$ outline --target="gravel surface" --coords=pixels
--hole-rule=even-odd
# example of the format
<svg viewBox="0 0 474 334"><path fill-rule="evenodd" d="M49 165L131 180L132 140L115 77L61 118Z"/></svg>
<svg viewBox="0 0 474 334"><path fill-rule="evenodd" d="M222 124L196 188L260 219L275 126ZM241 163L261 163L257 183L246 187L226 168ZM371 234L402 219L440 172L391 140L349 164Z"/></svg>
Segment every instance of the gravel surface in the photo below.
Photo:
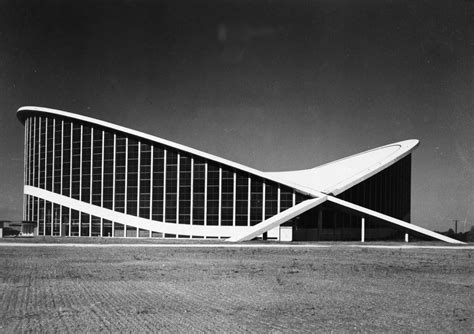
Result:
<svg viewBox="0 0 474 334"><path fill-rule="evenodd" d="M473 332L474 304L474 250L468 248L459 250L429 249L393 249L342 247L308 248L228 248L86 247L36 247L0 247L0 332L96 332L100 331L167 332L358 332Z"/></svg>

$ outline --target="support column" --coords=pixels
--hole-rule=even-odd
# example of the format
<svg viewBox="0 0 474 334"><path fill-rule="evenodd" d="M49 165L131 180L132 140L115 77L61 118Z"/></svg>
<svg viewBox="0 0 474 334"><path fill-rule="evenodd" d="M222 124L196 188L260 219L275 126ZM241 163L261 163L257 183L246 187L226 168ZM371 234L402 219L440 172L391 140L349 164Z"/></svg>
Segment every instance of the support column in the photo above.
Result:
<svg viewBox="0 0 474 334"><path fill-rule="evenodd" d="M56 126L56 119L53 119L52 136L52 162L51 166L52 170L51 187L51 191L54 192L55 171L55 158L56 144L55 140ZM53 214L52 215L51 232L51 236L55 235L54 234L54 227L55 223L54 216L54 204L52 204L52 210Z"/></svg>
<svg viewBox="0 0 474 334"><path fill-rule="evenodd" d="M27 167L26 169L27 163L27 150L28 138L27 140L28 132L28 119L25 120L24 131L24 144L23 169L23 185L27 185L26 174L27 176ZM22 220L26 220L25 211L26 213L26 202L25 195L23 192L23 211Z"/></svg>
<svg viewBox="0 0 474 334"><path fill-rule="evenodd" d="M248 177L248 184L247 209L247 226L251 226L251 179L252 178Z"/></svg>
<svg viewBox="0 0 474 334"><path fill-rule="evenodd" d="M81 125L80 128L80 151L79 160L80 158L79 167L79 200L82 201L82 168L83 148L83 125ZM82 214L83 213L79 212L79 220L78 235L82 237L82 225L83 223L82 218Z"/></svg>
<svg viewBox="0 0 474 334"><path fill-rule="evenodd" d="M163 218L163 222L166 222L166 192L167 194L166 188L166 184L167 172L166 174L167 166L167 151L165 148L164 153L163 172L163 213L162 211ZM163 239L164 237L164 232L163 234Z"/></svg>
<svg viewBox="0 0 474 334"><path fill-rule="evenodd" d="M113 169L112 192L112 210L115 211L115 183L116 159L116 134L114 134L113 139ZM114 238L115 236L115 222L112 222L112 234ZM124 230L124 234L125 236L126 227L125 225L123 226ZM104 185L102 185L102 190L104 187ZM126 190L126 186L125 184L125 188ZM126 200L125 198L125 202L126 204ZM126 207L125 205L125 209L126 211Z"/></svg>
<svg viewBox="0 0 474 334"><path fill-rule="evenodd" d="M27 167L28 163L28 154L27 150L28 140L28 117L25 121L24 132L24 148L23 169L23 186L27 185L27 175L28 171ZM26 196L23 191L23 206L22 219L23 221L27 220L26 216L27 206L27 196Z"/></svg>
<svg viewBox="0 0 474 334"><path fill-rule="evenodd" d="M322 208L318 208L318 218L317 225L318 223L317 234L317 240L320 241L321 241L322 227L323 212Z"/></svg>
<svg viewBox="0 0 474 334"><path fill-rule="evenodd" d="M262 197L262 222L265 221L266 202L266 184L267 183L263 182ZM262 239L265 240L267 240L267 232L264 232L262 235Z"/></svg>
<svg viewBox="0 0 474 334"><path fill-rule="evenodd" d="M361 219L361 242L365 242L365 219L363 216Z"/></svg>
<svg viewBox="0 0 474 334"><path fill-rule="evenodd" d="M149 219L152 220L153 216L153 170L154 150L154 146L150 144L150 177L149 202ZM152 238L153 234L151 228L149 231L149 238Z"/></svg>
<svg viewBox="0 0 474 334"><path fill-rule="evenodd" d="M89 191L89 203L92 204L93 186L93 158L94 138L94 129L95 128L91 127L91 134L90 143L91 141L90 150L90 173L89 184L90 188ZM90 220L89 229L89 234L90 238L92 235L92 215L90 215L90 217L89 222ZM100 236L102 236L102 234L100 231Z"/></svg>
<svg viewBox="0 0 474 334"><path fill-rule="evenodd" d="M280 213L281 209L280 200L281 202L281 188L280 184L278 184L277 201L277 213ZM282 225L278 226L278 239L276 240L280 241L281 239L281 226Z"/></svg>
<svg viewBox="0 0 474 334"><path fill-rule="evenodd" d="M36 116L34 119L33 128L34 126L33 133L33 159L32 170L33 172L31 185L36 186L35 180L36 172L35 163L36 165L36 139L37 141L36 135L37 131L36 126Z"/></svg>
<svg viewBox="0 0 474 334"><path fill-rule="evenodd" d="M59 223L60 221L59 230L60 228L59 233L59 234L62 238L64 236L63 233L64 233L63 230L62 226L63 224L63 208L65 208L61 205L59 208L60 219Z"/></svg>
<svg viewBox="0 0 474 334"><path fill-rule="evenodd" d="M154 151L154 147L155 146L151 145L150 160L150 191L149 189L150 194L149 205L150 209L149 214L149 219L152 220L153 208L153 169ZM152 237L152 233L150 229L150 237Z"/></svg>
<svg viewBox="0 0 474 334"><path fill-rule="evenodd" d="M46 171L48 168L48 157L46 153L47 153L48 147L48 120L49 119L45 118L44 123L44 149L45 150L41 151L41 122L40 125L40 136L39 159L39 171L40 175L38 175L38 188L41 188L41 172L43 172L44 176L44 180L43 189L46 189ZM45 237L46 233L46 201L47 200L43 199L43 234ZM45 155L44 156L44 171L41 171L41 154Z"/></svg>
<svg viewBox="0 0 474 334"><path fill-rule="evenodd" d="M222 200L222 168L219 168L219 191L218 210L218 226L221 226L221 222L222 216L221 218Z"/></svg>
<svg viewBox="0 0 474 334"><path fill-rule="evenodd" d="M103 209L104 181L104 143L105 135L103 130L101 133L102 140L101 143L102 144L101 151L101 191L101 203L100 205ZM111 223L112 230L110 234L110 237L114 237L114 222ZM103 218L101 218L101 225L102 231L101 235L103 236Z"/></svg>
<svg viewBox="0 0 474 334"><path fill-rule="evenodd" d="M125 168L124 177L125 181L124 190L124 214L127 214L127 210L128 192L127 190L128 186L128 136L125 140ZM115 162L116 156L116 148L114 151L114 160ZM116 170L116 165L114 162L114 174L115 176ZM114 192L114 206L115 204L115 190ZM116 142L114 139L114 147L116 147ZM114 190L115 188L115 178L114 180ZM125 230L125 225L124 227L124 232ZM126 236L126 234L123 235Z"/></svg>
<svg viewBox="0 0 474 334"><path fill-rule="evenodd" d="M181 154L178 153L177 156L177 171L176 190L176 224L179 224L179 211L180 207L179 203L180 189L180 160ZM178 238L178 235L176 235L176 238Z"/></svg>
<svg viewBox="0 0 474 334"><path fill-rule="evenodd" d="M233 217L232 222L233 220L233 226L237 225L236 224L236 189L236 181L237 177L235 171L233 174L233 214L232 212Z"/></svg>
<svg viewBox="0 0 474 334"><path fill-rule="evenodd" d="M63 165L64 159L64 121L61 121L61 154L60 181L60 189L59 193L62 194L63 192L63 175L64 163ZM59 233L62 238L63 236L63 207L61 204L60 209L60 220Z"/></svg>
<svg viewBox="0 0 474 334"><path fill-rule="evenodd" d="M190 185L190 225L193 225L193 210L194 202L193 198L194 188L194 158L191 158L191 173L190 180L191 178Z"/></svg>
<svg viewBox="0 0 474 334"><path fill-rule="evenodd" d="M139 217L140 217L140 184L141 180L140 176L141 172L141 141L138 141L138 159L137 163L138 167L137 178L137 207L136 216ZM140 228L137 227L136 230L136 236L137 238L140 236L139 231L140 233Z"/></svg>
<svg viewBox="0 0 474 334"><path fill-rule="evenodd" d="M204 195L204 226L207 226L207 196L208 178L208 164L206 160L205 165L205 176Z"/></svg>
<svg viewBox="0 0 474 334"><path fill-rule="evenodd" d="M72 174L73 146L73 129L74 125L72 121L70 124L70 152L69 156L70 160L69 181L69 192L68 197L72 197ZM68 236L71 237L72 223L72 210L73 209L69 208L69 212L68 231Z"/></svg>

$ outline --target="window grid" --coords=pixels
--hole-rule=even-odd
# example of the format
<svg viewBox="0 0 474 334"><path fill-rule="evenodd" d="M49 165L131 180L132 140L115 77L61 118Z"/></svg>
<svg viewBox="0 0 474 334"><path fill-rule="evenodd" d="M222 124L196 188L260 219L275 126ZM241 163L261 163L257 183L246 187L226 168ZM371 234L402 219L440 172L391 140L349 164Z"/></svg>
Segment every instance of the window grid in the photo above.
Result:
<svg viewBox="0 0 474 334"><path fill-rule="evenodd" d="M181 224L191 224L191 179L192 161L190 157L179 155L179 195L178 202L179 218L178 222Z"/></svg>
<svg viewBox="0 0 474 334"><path fill-rule="evenodd" d="M304 200L306 196L295 192L291 189L228 167L197 159L190 154L166 149L160 144L151 145L122 134L61 120L38 117L25 120L25 150L24 182L35 184L40 187L89 203L143 218L174 223L203 225L238 226L254 225ZM24 196L24 218L36 209L38 218L42 216L43 234L62 234L62 224L59 224L59 232L55 230L57 211L52 203L39 203L39 199ZM95 235L104 233L102 218L100 223L92 216L78 213L77 217L70 214L68 234L73 235ZM123 229L125 235L143 236L144 232L125 225ZM61 206L59 215L66 217L68 208L63 212ZM126 149L123 153L123 141Z"/></svg>
<svg viewBox="0 0 474 334"><path fill-rule="evenodd" d="M204 161L196 159L193 159L193 173L192 177L193 181L193 203L192 207L193 213L193 219L192 223L196 225L204 225L205 221L205 202L206 180L206 165Z"/></svg>
<svg viewBox="0 0 474 334"><path fill-rule="evenodd" d="M177 188L178 176L178 155L175 151L167 150L166 157L166 183L165 190L166 188L165 207L165 221L168 223L176 223L177 209L177 196L178 192Z"/></svg>
<svg viewBox="0 0 474 334"><path fill-rule="evenodd" d="M140 167L139 178L140 176L139 185L140 185L139 192L139 216L143 218L150 218L150 211L151 185L152 169L151 150L151 146L145 143L140 143Z"/></svg>
<svg viewBox="0 0 474 334"><path fill-rule="evenodd" d="M126 198L126 213L137 217L138 193L138 151L139 147L138 145L138 141L134 139L128 139L127 152L127 179L126 181L127 185Z"/></svg>

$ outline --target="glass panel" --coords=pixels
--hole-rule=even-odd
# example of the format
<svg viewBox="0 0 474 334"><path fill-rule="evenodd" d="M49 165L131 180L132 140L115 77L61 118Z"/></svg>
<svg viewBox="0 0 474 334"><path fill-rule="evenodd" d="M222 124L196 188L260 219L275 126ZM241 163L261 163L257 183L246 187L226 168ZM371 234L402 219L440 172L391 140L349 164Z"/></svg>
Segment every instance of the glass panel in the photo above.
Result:
<svg viewBox="0 0 474 334"><path fill-rule="evenodd" d="M76 210L71 210L71 229L70 236L78 236L79 234L79 212Z"/></svg>
<svg viewBox="0 0 474 334"><path fill-rule="evenodd" d="M127 226L127 231L126 236L129 237L137 237L137 228L131 226Z"/></svg>
<svg viewBox="0 0 474 334"><path fill-rule="evenodd" d="M141 143L140 150L140 201L139 216L143 218L150 218L150 187L151 169L150 171L151 163L151 147L147 144Z"/></svg>
<svg viewBox="0 0 474 334"><path fill-rule="evenodd" d="M35 221L37 220L33 218L34 214L33 213L34 208L33 207L34 205L33 196L28 196L29 198L29 219L27 219L31 221Z"/></svg>
<svg viewBox="0 0 474 334"><path fill-rule="evenodd" d="M70 165L71 151L71 123L64 121L63 144L63 167L62 194L66 196L70 196L70 171L71 163Z"/></svg>
<svg viewBox="0 0 474 334"><path fill-rule="evenodd" d="M219 167L214 165L208 164L208 176L207 199L207 225L218 225L218 220L219 198Z"/></svg>
<svg viewBox="0 0 474 334"><path fill-rule="evenodd" d="M273 183L269 183L265 185L265 219L267 219L277 214L278 206L278 186Z"/></svg>
<svg viewBox="0 0 474 334"><path fill-rule="evenodd" d="M280 197L280 212L292 207L293 199L293 190L287 187L283 186L281 186Z"/></svg>
<svg viewBox="0 0 474 334"><path fill-rule="evenodd" d="M152 232L152 238L163 238L163 233L159 232Z"/></svg>
<svg viewBox="0 0 474 334"><path fill-rule="evenodd" d="M115 221L114 226L114 237L124 237L124 228L123 224L117 223Z"/></svg>
<svg viewBox="0 0 474 334"><path fill-rule="evenodd" d="M204 161L194 159L193 184L193 224L200 225L204 225L204 209L205 187L205 165Z"/></svg>
<svg viewBox="0 0 474 334"><path fill-rule="evenodd" d="M119 135L117 135L116 140L116 151L115 174L115 211L123 213L125 212L125 196L126 191L125 187L126 157L126 153L127 147L126 142L126 138Z"/></svg>
<svg viewBox="0 0 474 334"><path fill-rule="evenodd" d="M36 188L38 186L39 174L39 146L40 130L39 132L40 126L40 118L35 116L34 121L34 148L33 146L34 154L34 158L33 179L33 184Z"/></svg>
<svg viewBox="0 0 474 334"><path fill-rule="evenodd" d="M91 219L91 228L92 226L91 235L94 237L100 236L100 218L96 216L92 216Z"/></svg>
<svg viewBox="0 0 474 334"><path fill-rule="evenodd" d="M85 126L83 127L82 148L82 175L81 188L82 186L81 193L81 201L88 203L90 203L90 194L91 186L90 182L91 170L91 128Z"/></svg>
<svg viewBox="0 0 474 334"><path fill-rule="evenodd" d="M45 170L46 162L45 158L46 136L46 119L44 118L40 118L40 145L39 168L38 172L39 174L39 187L44 189L45 187Z"/></svg>
<svg viewBox="0 0 474 334"><path fill-rule="evenodd" d="M177 153L172 151L167 150L166 167L166 222L171 223L176 223L176 212L177 180Z"/></svg>
<svg viewBox="0 0 474 334"><path fill-rule="evenodd" d="M153 191L152 195L153 199L152 208L152 219L158 221L163 221L163 201L164 163L164 151L162 147L158 146L154 146L153 151Z"/></svg>
<svg viewBox="0 0 474 334"><path fill-rule="evenodd" d="M90 215L85 213L81 213L81 236L89 236L90 224Z"/></svg>
<svg viewBox="0 0 474 334"><path fill-rule="evenodd" d="M44 235L44 231L45 227L44 222L44 206L45 202L43 199L39 199L39 204L38 202L39 208L39 215L38 219L39 225L39 235Z"/></svg>
<svg viewBox="0 0 474 334"><path fill-rule="evenodd" d="M31 118L28 118L28 184L30 185L34 185L32 184L33 170L33 118L29 117Z"/></svg>
<svg viewBox="0 0 474 334"><path fill-rule="evenodd" d="M134 139L128 139L128 162L127 185L127 214L137 216L138 190L138 142Z"/></svg>
<svg viewBox="0 0 474 334"><path fill-rule="evenodd" d="M33 203L33 209L32 215L33 221L38 222L38 201L36 197L32 197Z"/></svg>
<svg viewBox="0 0 474 334"><path fill-rule="evenodd" d="M102 236L105 237L112 237L113 233L112 232L112 221L104 219L103 220L103 232Z"/></svg>
<svg viewBox="0 0 474 334"><path fill-rule="evenodd" d="M64 165L61 163L62 153L61 145L62 137L62 120L56 120L55 127L54 156L54 192L60 194L61 192L61 171Z"/></svg>
<svg viewBox="0 0 474 334"><path fill-rule="evenodd" d="M248 222L248 179L247 175L237 174L236 187L236 226L247 226Z"/></svg>
<svg viewBox="0 0 474 334"><path fill-rule="evenodd" d="M53 138L54 134L53 119L48 119L47 130L47 136L46 143L47 148L46 153L47 151L46 164L46 180L45 189L50 191L52 190L53 180L53 157L54 145Z"/></svg>
<svg viewBox="0 0 474 334"><path fill-rule="evenodd" d="M307 199L308 198L309 198L308 196L301 194L297 192L296 191L295 198L296 196L295 201L295 205L300 203Z"/></svg>
<svg viewBox="0 0 474 334"><path fill-rule="evenodd" d="M179 190L179 224L190 224L190 210L191 188L191 158L184 156L180 156L180 174L179 183L180 181Z"/></svg>
<svg viewBox="0 0 474 334"><path fill-rule="evenodd" d="M62 206L61 209L61 220L62 228L61 235L64 236L69 236L69 231L70 213L70 209L67 207Z"/></svg>
<svg viewBox="0 0 474 334"><path fill-rule="evenodd" d="M80 186L80 172L81 142L81 127L77 124L73 124L73 128L72 151L72 182L71 197L79 200Z"/></svg>
<svg viewBox="0 0 474 334"><path fill-rule="evenodd" d="M256 178L252 178L251 181L251 220L250 222L252 226L262 221L263 197L263 184L261 179Z"/></svg>
<svg viewBox="0 0 474 334"><path fill-rule="evenodd" d="M226 170L222 170L222 192L221 196L222 200L221 205L221 225L226 226L233 226L233 171Z"/></svg>
<svg viewBox="0 0 474 334"><path fill-rule="evenodd" d="M104 153L103 157L104 161L103 182L103 207L110 209L112 209L113 205L113 187L114 171L113 167L114 159L114 138L113 133L105 132L104 137Z"/></svg>
<svg viewBox="0 0 474 334"><path fill-rule="evenodd" d="M92 204L99 206L101 205L102 179L102 158L103 154L102 149L102 131L94 129L93 148L93 161L92 192Z"/></svg>
<svg viewBox="0 0 474 334"><path fill-rule="evenodd" d="M45 201L45 235L51 236L52 220L52 203L48 201Z"/></svg>

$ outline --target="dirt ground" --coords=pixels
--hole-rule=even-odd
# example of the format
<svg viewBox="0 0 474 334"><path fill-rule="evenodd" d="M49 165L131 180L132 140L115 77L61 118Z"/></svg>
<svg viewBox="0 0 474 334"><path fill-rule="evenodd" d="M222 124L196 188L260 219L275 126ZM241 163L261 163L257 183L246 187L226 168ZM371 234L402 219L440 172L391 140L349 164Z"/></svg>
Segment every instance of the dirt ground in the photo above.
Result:
<svg viewBox="0 0 474 334"><path fill-rule="evenodd" d="M167 332L339 332L435 332L443 333L474 332L474 253L473 249L457 250L423 249L373 249L338 246L327 248L223 248L81 247L58 247L0 247L0 332L96 332L100 331Z"/></svg>

